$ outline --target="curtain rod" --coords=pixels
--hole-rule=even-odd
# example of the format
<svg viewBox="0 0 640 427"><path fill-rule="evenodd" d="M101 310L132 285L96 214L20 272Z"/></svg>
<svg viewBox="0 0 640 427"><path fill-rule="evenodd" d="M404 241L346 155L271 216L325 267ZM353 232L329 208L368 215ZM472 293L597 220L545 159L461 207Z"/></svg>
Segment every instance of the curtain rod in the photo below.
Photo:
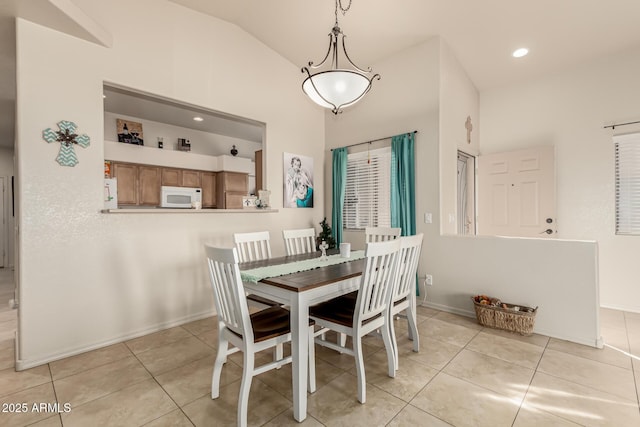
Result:
<svg viewBox="0 0 640 427"><path fill-rule="evenodd" d="M389 137L380 138L368 141L357 143L345 146L339 148L346 148L364 144L370 144L374 142L380 141L394 137L392 136L387 136ZM405 134L414 133L414 134L418 132L419 131L415 130L412 132L406 132ZM335 149L331 149L332 152ZM403 134L399 134L402 135L404 135Z"/></svg>
<svg viewBox="0 0 640 427"><path fill-rule="evenodd" d="M619 124L615 124L606 126L604 126L604 129L609 128L615 129L616 126L623 126L627 125L636 124L640 123L640 121L634 121L632 122L623 123Z"/></svg>

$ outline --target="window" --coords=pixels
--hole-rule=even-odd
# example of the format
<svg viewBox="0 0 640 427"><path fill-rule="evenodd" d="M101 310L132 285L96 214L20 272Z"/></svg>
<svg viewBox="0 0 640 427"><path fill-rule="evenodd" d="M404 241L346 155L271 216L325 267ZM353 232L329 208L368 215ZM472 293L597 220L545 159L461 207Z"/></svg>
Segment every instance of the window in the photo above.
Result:
<svg viewBox="0 0 640 427"><path fill-rule="evenodd" d="M389 146L380 149L348 154L345 199L343 215L343 226L347 229L363 229L367 227L390 227L390 194L391 150Z"/></svg>
<svg viewBox="0 0 640 427"><path fill-rule="evenodd" d="M640 134L634 134L614 136L615 150L615 179L616 201L616 234L623 235L640 235Z"/></svg>

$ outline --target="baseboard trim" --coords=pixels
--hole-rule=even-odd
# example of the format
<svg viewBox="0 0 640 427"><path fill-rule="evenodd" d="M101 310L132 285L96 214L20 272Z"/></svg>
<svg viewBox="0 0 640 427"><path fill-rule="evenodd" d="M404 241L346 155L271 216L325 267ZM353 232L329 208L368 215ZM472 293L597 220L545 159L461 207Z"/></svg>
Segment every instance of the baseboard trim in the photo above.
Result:
<svg viewBox="0 0 640 427"><path fill-rule="evenodd" d="M21 371L73 356L119 343L173 327L212 316L216 314L213 309L208 311L199 313L172 320L167 322L162 322L146 328L142 329L107 340L93 343L89 345L66 350L35 359L20 359L16 358L15 366L17 371ZM18 334L16 334L16 345L18 342Z"/></svg>

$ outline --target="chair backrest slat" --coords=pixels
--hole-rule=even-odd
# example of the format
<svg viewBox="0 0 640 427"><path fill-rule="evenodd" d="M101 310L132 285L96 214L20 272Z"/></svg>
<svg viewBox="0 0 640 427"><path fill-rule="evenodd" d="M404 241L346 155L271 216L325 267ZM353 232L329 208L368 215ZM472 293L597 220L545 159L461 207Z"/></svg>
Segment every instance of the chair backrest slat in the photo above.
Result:
<svg viewBox="0 0 640 427"><path fill-rule="evenodd" d="M234 233L234 242L238 252L239 262L257 261L271 258L270 237L268 231L261 231L263 232L240 233Z"/></svg>
<svg viewBox="0 0 640 427"><path fill-rule="evenodd" d="M209 271L209 276L213 291L215 304L218 318L218 322L222 322L227 328L253 342L253 330L251 326L248 307L238 265L238 254L236 248L221 248L205 245L205 249Z"/></svg>
<svg viewBox="0 0 640 427"><path fill-rule="evenodd" d="M309 228L307 229L303 229L283 230L283 236L287 255L295 255L313 252L316 250L315 243L315 228Z"/></svg>
<svg viewBox="0 0 640 427"><path fill-rule="evenodd" d="M365 242L367 243L387 241L397 239L401 234L401 228L377 227L365 227Z"/></svg>
<svg viewBox="0 0 640 427"><path fill-rule="evenodd" d="M393 301L398 301L409 296L415 289L415 279L419 261L423 239L423 234L422 233L412 236L404 236L400 238L401 244L401 248L399 254L397 281L394 292Z"/></svg>
<svg viewBox="0 0 640 427"><path fill-rule="evenodd" d="M362 323L368 319L379 315L385 311L390 300L391 293L394 289L398 255L400 248L400 242L398 239L389 241L368 243L365 252L366 260L356 304L356 313L354 317L354 325L359 322Z"/></svg>

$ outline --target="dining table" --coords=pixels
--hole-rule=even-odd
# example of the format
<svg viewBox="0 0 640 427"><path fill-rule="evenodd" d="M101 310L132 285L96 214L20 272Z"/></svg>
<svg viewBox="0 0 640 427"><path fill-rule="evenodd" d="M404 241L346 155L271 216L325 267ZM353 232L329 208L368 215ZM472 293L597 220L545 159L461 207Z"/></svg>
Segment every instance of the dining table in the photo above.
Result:
<svg viewBox="0 0 640 427"><path fill-rule="evenodd" d="M364 268L364 251L352 251L350 258L341 258L337 251L328 250L326 258L321 258L319 252L287 256L242 263L239 266L244 285L246 291L275 301L290 307L291 336L293 405L294 418L299 422L304 421L307 415L307 397L309 333L309 307L316 304L348 293L358 289Z"/></svg>

